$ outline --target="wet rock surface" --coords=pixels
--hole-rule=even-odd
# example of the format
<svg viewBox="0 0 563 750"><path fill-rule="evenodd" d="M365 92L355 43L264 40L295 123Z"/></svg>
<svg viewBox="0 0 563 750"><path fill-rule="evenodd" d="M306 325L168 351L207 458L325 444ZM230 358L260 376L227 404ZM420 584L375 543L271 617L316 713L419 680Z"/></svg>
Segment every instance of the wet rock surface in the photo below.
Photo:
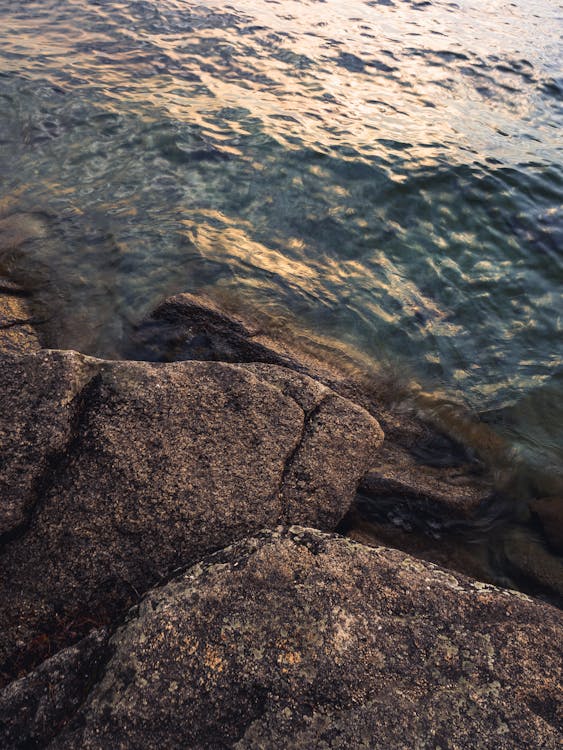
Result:
<svg viewBox="0 0 563 750"><path fill-rule="evenodd" d="M147 319L141 322L132 335L128 353L132 358L145 360L170 361L195 359L230 362L259 362L283 365L299 371L305 371L308 367L297 358L287 348L271 339L255 325L223 310L206 296L183 293L172 297L161 303Z"/></svg>
<svg viewBox="0 0 563 750"><path fill-rule="evenodd" d="M0 389L3 443L1 449L8 462L1 507L7 524L20 524L20 534L6 537L0 560L0 663L5 674L13 673L32 638L46 631L55 619L65 622L104 614L109 620L175 568L264 527L307 520L322 528L333 529L349 508L359 481L374 458L383 436L377 422L363 410L307 378L272 367L268 376L249 367L211 362L156 364L133 362L105 362L74 353L53 351L2 361Z"/></svg>
<svg viewBox="0 0 563 750"><path fill-rule="evenodd" d="M294 527L260 534L209 557L164 586L150 593L110 641L109 657L99 681L76 716L48 747L53 748L263 748L267 747L386 748L485 748L560 747L562 711L560 685L562 617L559 611L519 595L475 582L385 547L372 549L318 531Z"/></svg>
<svg viewBox="0 0 563 750"><path fill-rule="evenodd" d="M443 466L425 462L437 461L434 457L417 456L403 446L389 443L382 451L375 466L368 472L362 481L360 491L363 495L376 501L387 498L393 498L398 509L403 506L414 514L427 514L444 523L457 520L461 521L471 518L488 500L492 493L491 483L476 473L476 467L469 461L450 464L446 463L448 454L444 450L442 454Z"/></svg>
<svg viewBox="0 0 563 750"><path fill-rule="evenodd" d="M41 347L39 338L34 326L36 321L31 311L23 289L9 280L0 277L0 352L15 354L36 351Z"/></svg>

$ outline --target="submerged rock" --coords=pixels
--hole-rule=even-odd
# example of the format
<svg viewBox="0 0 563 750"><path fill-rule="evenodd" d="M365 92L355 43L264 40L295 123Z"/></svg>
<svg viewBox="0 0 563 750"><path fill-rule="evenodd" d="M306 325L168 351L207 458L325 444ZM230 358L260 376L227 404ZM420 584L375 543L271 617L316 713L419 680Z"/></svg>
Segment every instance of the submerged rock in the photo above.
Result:
<svg viewBox="0 0 563 750"><path fill-rule="evenodd" d="M558 596L558 603L563 607L563 560L560 556L552 555L542 542L523 527L515 527L506 534L502 544L502 552L517 579L532 580L541 588L542 593L548 594L555 592Z"/></svg>
<svg viewBox="0 0 563 750"><path fill-rule="evenodd" d="M381 428L368 413L314 381L287 370L209 362L161 364L100 361L71 352L43 351L37 355L3 360L0 369L1 451L8 465L0 505L0 515L8 531L0 559L0 673L17 674L31 639L87 617L103 625L176 568L264 527L293 522L308 523L332 530L350 507L358 482L371 463L382 440Z"/></svg>
<svg viewBox="0 0 563 750"><path fill-rule="evenodd" d="M434 520L443 528L456 521L466 521L474 516L488 501L492 493L491 483L476 474L470 461L452 466L447 464L448 455L447 448L441 452L441 457L444 462L442 466L432 465L424 462L430 460L413 455L413 450L389 441L378 456L378 460L362 480L360 491L367 498L371 498L375 507L381 501L391 499L398 513L405 509L410 513Z"/></svg>
<svg viewBox="0 0 563 750"><path fill-rule="evenodd" d="M151 591L111 640L103 675L74 719L49 746L52 750L134 748L351 748L498 748L560 748L562 710L559 680L562 660L563 617L559 611L523 596L481 584L386 548L369 548L315 530L295 528L261 533L205 559L162 588Z"/></svg>
<svg viewBox="0 0 563 750"><path fill-rule="evenodd" d="M246 323L241 319L228 314L210 299L202 295L183 293L166 299L136 328L130 344L130 352L135 354L136 358L160 361L164 360L193 359L231 361L262 361L265 348L260 348L250 340L259 335L259 330Z"/></svg>
<svg viewBox="0 0 563 750"><path fill-rule="evenodd" d="M529 503L530 510L539 520L543 532L551 547L558 555L563 556L563 497L542 497L534 500Z"/></svg>
<svg viewBox="0 0 563 750"><path fill-rule="evenodd" d="M40 349L40 341L34 326L35 321L26 298L21 288L9 281L0 277L0 357L6 354L18 354L26 352L32 352Z"/></svg>

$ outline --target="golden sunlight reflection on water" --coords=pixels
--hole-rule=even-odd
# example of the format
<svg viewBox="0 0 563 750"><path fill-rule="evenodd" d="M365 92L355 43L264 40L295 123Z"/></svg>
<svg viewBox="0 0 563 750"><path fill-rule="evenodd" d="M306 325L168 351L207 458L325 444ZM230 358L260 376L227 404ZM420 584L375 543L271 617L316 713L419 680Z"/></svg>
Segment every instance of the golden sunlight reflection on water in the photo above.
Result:
<svg viewBox="0 0 563 750"><path fill-rule="evenodd" d="M299 323L355 345L376 360L389 351L475 408L503 408L529 388L547 387L563 361L555 345L560 199L560 68L559 9L547 0L435 0L431 3L412 0L309 0L161 1L92 3L87 0L31 0L4 8L0 35L0 149L7 166L6 190L15 198L16 211L42 216L49 241L18 246L27 269L42 268L56 310L80 321L64 342L98 354L116 351L121 323L137 319L167 293L201 288L229 291L270 310L290 310Z"/></svg>
<svg viewBox="0 0 563 750"><path fill-rule="evenodd" d="M64 29L66 15L53 0L42 4L42 21L17 16L9 18L9 33L1 34L16 69L26 57L37 61L27 72L36 76L57 67L70 73L72 90L102 80L105 94L119 110L127 100L151 117L164 110L172 118L196 123L215 137L219 136L215 112L222 108L245 108L264 130L287 148L299 148L307 142L322 150L348 146L368 159L378 154L385 162L391 138L412 163L429 165L442 156L450 143L457 146L449 158L473 160L493 154L504 162L520 162L527 154L526 122L532 130L538 123L535 97L528 95L526 79L539 73L548 77L550 62L543 44L540 58L532 39L545 28L545 2L540 19L533 14L534 3L474 2L425 4L422 9L412 2L377 4L356 1L326 0L321 11L317 2L291 0L275 3L240 0L232 7L220 2L162 2L160 12L178 20L178 25L159 23L155 7L156 28L140 25L125 4L87 5L97 22L84 30L85 44ZM115 36L134 41L134 49L115 50ZM167 58L166 65L155 66L153 50L158 48ZM519 63L512 68L494 63L502 57ZM545 141L555 141L558 135L546 127ZM212 13L225 15L218 23L208 23ZM60 14L57 24L46 23L50 13ZM115 8L121 8L121 26L116 29ZM513 132L516 117L524 128Z"/></svg>

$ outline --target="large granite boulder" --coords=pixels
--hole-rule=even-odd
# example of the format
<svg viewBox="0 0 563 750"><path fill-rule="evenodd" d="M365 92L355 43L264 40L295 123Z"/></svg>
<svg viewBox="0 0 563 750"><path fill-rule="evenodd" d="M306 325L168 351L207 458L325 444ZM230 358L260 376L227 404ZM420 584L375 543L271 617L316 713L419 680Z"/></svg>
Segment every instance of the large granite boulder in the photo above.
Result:
<svg viewBox="0 0 563 750"><path fill-rule="evenodd" d="M480 749L560 748L562 740L561 678L563 622L562 612L524 596L479 583L387 548L369 548L319 531L294 527L259 534L211 556L146 596L111 640L104 657L106 663L79 712L48 746L53 750L89 750L191 748L355 748Z"/></svg>
<svg viewBox="0 0 563 750"><path fill-rule="evenodd" d="M267 330L254 320L221 308L217 303L203 295L183 293L164 300L134 331L126 351L129 356L145 360L166 361L199 360L237 362L257 362L280 365L309 376L363 407L378 419L386 433L386 441L376 463L362 482L361 492L380 506L390 497L397 513L409 512L430 517L433 522L467 521L489 502L493 492L492 484L474 450L426 423L389 406L400 390L400 378L390 385L383 373L373 374L373 361L363 369L360 351L348 355L320 339L299 336L298 332L284 328L282 336L277 335L274 326ZM485 441L482 426L473 425L466 415L466 426L461 415L446 415L453 432L470 435L479 427L476 443L478 447ZM429 416L433 405L424 401ZM487 430L488 439L493 439L493 431ZM388 401L381 396L388 390Z"/></svg>
<svg viewBox="0 0 563 750"><path fill-rule="evenodd" d="M350 506L359 480L373 461L383 435L376 421L365 411L316 382L283 368L195 361L170 364L100 361L71 352L43 351L36 355L2 360L0 371L1 452L7 467L0 499L0 515L7 529L0 558L0 671L10 677L27 668L29 651L37 648L37 637L50 637L59 647L65 643L59 634L76 632L76 623L105 624L174 570L259 529L283 523L307 523L333 530Z"/></svg>

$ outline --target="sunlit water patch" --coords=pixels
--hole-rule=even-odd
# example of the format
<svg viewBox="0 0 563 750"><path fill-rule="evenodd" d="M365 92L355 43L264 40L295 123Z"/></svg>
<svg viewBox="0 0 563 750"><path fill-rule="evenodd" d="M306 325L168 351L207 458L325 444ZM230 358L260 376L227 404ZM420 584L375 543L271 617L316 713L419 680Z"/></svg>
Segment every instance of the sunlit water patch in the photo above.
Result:
<svg viewBox="0 0 563 750"><path fill-rule="evenodd" d="M561 396L562 146L561 7L549 0L422 2L407 0L239 0L235 2L43 0L3 3L0 48L1 267L28 278L43 301L54 343L105 356L119 356L126 329L165 295L186 290L225 294L355 347L375 362L393 360L428 389L440 390L484 415L534 465L556 472L562 456Z"/></svg>

